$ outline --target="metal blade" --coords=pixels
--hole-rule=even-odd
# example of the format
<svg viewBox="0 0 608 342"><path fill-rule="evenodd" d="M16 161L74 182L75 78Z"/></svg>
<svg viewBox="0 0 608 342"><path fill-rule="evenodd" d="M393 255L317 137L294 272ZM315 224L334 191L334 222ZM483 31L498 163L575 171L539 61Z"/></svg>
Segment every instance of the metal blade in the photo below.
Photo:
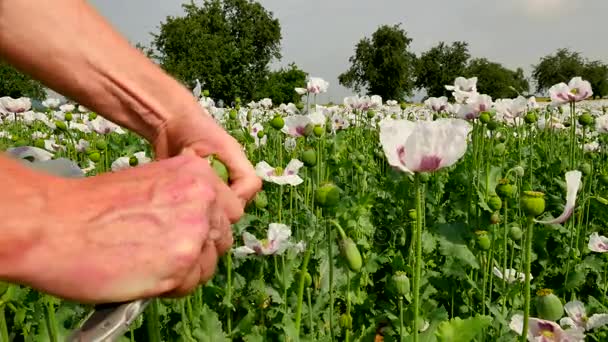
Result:
<svg viewBox="0 0 608 342"><path fill-rule="evenodd" d="M116 341L128 331L130 326L145 309L147 305L151 302L151 299L146 299L127 302L96 305L94 311L86 320L81 327L75 330L69 338L67 342L112 342Z"/></svg>

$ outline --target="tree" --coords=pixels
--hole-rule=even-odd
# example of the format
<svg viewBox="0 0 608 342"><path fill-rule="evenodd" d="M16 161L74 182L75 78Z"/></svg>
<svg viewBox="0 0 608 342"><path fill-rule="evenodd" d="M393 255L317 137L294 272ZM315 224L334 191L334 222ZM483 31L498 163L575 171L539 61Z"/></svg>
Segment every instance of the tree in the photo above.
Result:
<svg viewBox="0 0 608 342"><path fill-rule="evenodd" d="M152 55L167 72L192 87L197 78L204 83L204 88L210 91L212 98L229 102L237 97L245 101L251 100L258 89L261 81L269 75L269 63L275 58L281 58L280 49L281 32L279 22L257 2L250 0L209 0L199 7L193 3L182 5L186 13L184 17L169 17L161 24L159 34L153 34L152 46L155 53Z"/></svg>
<svg viewBox="0 0 608 342"><path fill-rule="evenodd" d="M571 51L568 49L563 48L558 50L554 53L541 58L540 62L536 65L533 66L533 71L532 75L537 84L537 91L541 92L546 90L555 84L562 82L568 82L571 78L582 75L584 69L585 61L580 53Z"/></svg>
<svg viewBox="0 0 608 342"><path fill-rule="evenodd" d="M408 50L411 40L399 24L391 26L384 25L379 27L372 35L371 39L367 37L360 40L356 46L355 55L349 58L351 66L347 71L339 75L338 79L340 84L359 93L362 88L366 89L368 95L379 95L384 99L402 100L405 96L410 95L413 88L414 65L416 56Z"/></svg>
<svg viewBox="0 0 608 342"><path fill-rule="evenodd" d="M416 65L416 75L415 86L419 89L426 89L428 96L436 97L449 96L450 92L445 87L445 85L452 84L455 79L465 73L470 56L467 42L454 42L451 46L441 42L436 46L421 55L418 59Z"/></svg>
<svg viewBox="0 0 608 342"><path fill-rule="evenodd" d="M269 74L259 91L255 97L258 100L262 98L270 98L274 104L289 103L298 103L302 97L294 91L296 87L306 87L306 81L308 74L296 66L295 63L291 63L287 68L282 68Z"/></svg>
<svg viewBox="0 0 608 342"><path fill-rule="evenodd" d="M9 96L13 98L26 97L41 100L45 98L44 85L18 70L11 65L1 60L0 61L0 97Z"/></svg>
<svg viewBox="0 0 608 342"><path fill-rule="evenodd" d="M490 61L484 58L477 58L470 61L466 71L466 77L478 77L477 88L478 92L489 95L494 99L501 98L511 98L523 93L529 92L529 83L525 77L523 69L519 68L514 71L507 68L498 63Z"/></svg>
<svg viewBox="0 0 608 342"><path fill-rule="evenodd" d="M592 61L585 64L583 68L582 74L580 76L584 79L590 82L593 92L593 98L602 98L608 94L608 66L600 61Z"/></svg>

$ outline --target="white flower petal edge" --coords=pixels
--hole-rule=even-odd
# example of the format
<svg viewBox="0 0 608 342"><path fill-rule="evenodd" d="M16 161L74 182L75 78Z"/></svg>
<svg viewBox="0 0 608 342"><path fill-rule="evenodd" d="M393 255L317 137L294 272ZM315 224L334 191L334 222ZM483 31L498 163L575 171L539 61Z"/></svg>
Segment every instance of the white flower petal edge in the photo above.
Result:
<svg viewBox="0 0 608 342"><path fill-rule="evenodd" d="M557 224L565 222L571 215L575 207L577 194L581 184L582 173L577 170L572 171L568 171L565 176L566 180L567 188L567 201L563 212L556 218L552 220L542 221L534 220L538 223L545 224Z"/></svg>
<svg viewBox="0 0 608 342"><path fill-rule="evenodd" d="M405 150L405 143L407 139L412 133L416 125L413 121L403 120L384 119L379 123L380 131L380 143L387 158L388 164L405 172L414 173L406 167L404 157L407 154Z"/></svg>

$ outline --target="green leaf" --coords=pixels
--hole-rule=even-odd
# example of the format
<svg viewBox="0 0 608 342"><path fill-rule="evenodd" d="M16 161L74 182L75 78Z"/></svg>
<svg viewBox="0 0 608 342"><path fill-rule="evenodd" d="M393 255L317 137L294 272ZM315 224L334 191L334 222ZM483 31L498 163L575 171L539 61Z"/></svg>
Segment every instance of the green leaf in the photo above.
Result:
<svg viewBox="0 0 608 342"><path fill-rule="evenodd" d="M219 319L217 313L209 308L206 304L204 304L200 315L202 319L200 321L200 325L199 329L195 329L193 333L193 337L195 337L197 341L202 342L213 342L230 341L225 335L222 329L222 324Z"/></svg>
<svg viewBox="0 0 608 342"><path fill-rule="evenodd" d="M469 318L463 320L458 317L454 318L449 321L442 322L439 326L436 333L439 342L469 342L479 335L486 328L490 326L492 322L492 318L488 316L483 316L477 315L477 316Z"/></svg>
<svg viewBox="0 0 608 342"><path fill-rule="evenodd" d="M439 224L436 229L437 239L439 243L439 250L442 255L450 258L454 258L475 269L479 268L479 263L477 259L467 246L463 237L465 233L466 225L459 223L453 224Z"/></svg>

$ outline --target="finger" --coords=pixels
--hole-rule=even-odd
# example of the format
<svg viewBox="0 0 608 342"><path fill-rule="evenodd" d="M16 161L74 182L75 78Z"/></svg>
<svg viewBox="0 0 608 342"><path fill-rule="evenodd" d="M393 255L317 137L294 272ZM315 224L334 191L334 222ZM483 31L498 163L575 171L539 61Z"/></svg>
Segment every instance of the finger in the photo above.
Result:
<svg viewBox="0 0 608 342"><path fill-rule="evenodd" d="M246 202L251 201L257 193L261 190L262 184L261 178L257 176L254 167L247 158L245 154L241 149L239 144L234 139L232 144L228 144L223 152L218 154L219 159L224 163L229 171L231 183L230 188L242 199Z"/></svg>
<svg viewBox="0 0 608 342"><path fill-rule="evenodd" d="M234 223L238 222L243 215L244 211L245 202L229 187L225 184L218 178L216 190L217 195L216 202L217 200L218 209L222 210L229 223Z"/></svg>
<svg viewBox="0 0 608 342"><path fill-rule="evenodd" d="M218 256L216 249L214 245L211 241L207 241L204 245L203 249L200 255L198 264L200 277L199 278L199 283L203 284L209 281L214 275L217 268Z"/></svg>
<svg viewBox="0 0 608 342"><path fill-rule="evenodd" d="M232 245L234 241L231 227L227 219L224 215L218 215L218 217L210 221L215 221L210 224L211 228L208 236L208 240L214 242L217 252L218 256L223 255Z"/></svg>

